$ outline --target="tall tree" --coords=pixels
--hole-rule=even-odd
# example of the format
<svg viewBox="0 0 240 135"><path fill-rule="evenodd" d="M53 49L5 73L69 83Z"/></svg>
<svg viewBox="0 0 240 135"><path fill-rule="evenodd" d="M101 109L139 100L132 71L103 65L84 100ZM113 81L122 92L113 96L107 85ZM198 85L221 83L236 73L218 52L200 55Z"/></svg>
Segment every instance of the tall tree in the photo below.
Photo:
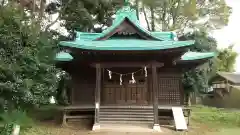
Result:
<svg viewBox="0 0 240 135"><path fill-rule="evenodd" d="M153 6L150 7L151 17L151 30L154 31L155 31L155 17L153 16L155 16L154 13L155 13L154 10Z"/></svg>
<svg viewBox="0 0 240 135"><path fill-rule="evenodd" d="M55 93L57 81L56 74L57 70L54 65L54 61L55 53L54 49L57 45L57 41L53 40L53 37L47 33L43 33L33 25L37 25L35 23L31 23L31 16L28 16L26 12L23 12L23 9L14 2L10 2L0 8L0 45L1 43L0 50L0 100L5 101L1 105L6 106L3 108L10 107L16 108L20 107L23 108L32 105L47 104L50 96Z"/></svg>
<svg viewBox="0 0 240 135"><path fill-rule="evenodd" d="M174 30L178 32L182 32L184 28L188 27L189 28L200 28L204 25L205 29L210 30L220 28L227 24L228 20L228 18L231 12L230 7L226 6L225 0L210 0L212 1L206 0L160 0L162 1L156 0L141 0L143 4L147 6L148 7L147 12L151 13L151 11L150 7L154 7L153 11L155 12L154 19L156 23L160 26L162 26L160 29L164 31L169 30ZM152 17L148 19L152 20Z"/></svg>
<svg viewBox="0 0 240 135"><path fill-rule="evenodd" d="M205 91L208 87L208 80L215 75L215 74L217 70L217 60L218 59L214 58L212 59L203 65L195 69L193 69L184 73L183 78L184 89L185 91L186 96L186 100L189 100L190 94L193 93L198 93L205 92ZM179 40L195 40L195 44L190 50L190 51L203 52L216 52L217 50L217 43L215 39L211 37L209 37L207 33L204 31L199 31L201 32L196 32L187 34L179 38Z"/></svg>
<svg viewBox="0 0 240 135"><path fill-rule="evenodd" d="M142 4L142 8L146 22L149 30L150 30L150 24L151 26L151 30L154 31L155 31L155 19L156 21L155 16L155 10L158 5L157 4L158 2L154 0L147 0L149 1L145 0L141 0ZM149 18L147 17L147 13L150 12L150 16L152 17Z"/></svg>
<svg viewBox="0 0 240 135"><path fill-rule="evenodd" d="M149 21L148 20L148 16L147 15L145 6L143 4L142 11L143 9L144 18L146 22L147 26L147 29L150 31L151 30Z"/></svg>
<svg viewBox="0 0 240 135"><path fill-rule="evenodd" d="M87 32L93 31L95 27L93 27L97 24L102 28L111 24L112 16L116 11L116 9L123 5L123 0L113 0L115 1L109 0L97 0L93 1L85 0L60 0L62 1L57 1L59 8L55 8L54 6L56 2L50 4L52 8L47 8L50 13L53 11L50 9L57 9L56 12L59 13L59 17L56 19L60 20L64 20L64 23L60 24L63 26L69 31L77 30L84 31L89 31Z"/></svg>
<svg viewBox="0 0 240 135"><path fill-rule="evenodd" d="M217 68L218 66L217 70L219 71L230 72L234 72L235 70L235 66L234 68L236 60L238 54L233 50L233 46L234 45L230 46L227 48L219 50L218 56L217 59L218 57L217 66L218 64Z"/></svg>
<svg viewBox="0 0 240 135"><path fill-rule="evenodd" d="M138 20L139 18L139 0L135 0L136 10Z"/></svg>

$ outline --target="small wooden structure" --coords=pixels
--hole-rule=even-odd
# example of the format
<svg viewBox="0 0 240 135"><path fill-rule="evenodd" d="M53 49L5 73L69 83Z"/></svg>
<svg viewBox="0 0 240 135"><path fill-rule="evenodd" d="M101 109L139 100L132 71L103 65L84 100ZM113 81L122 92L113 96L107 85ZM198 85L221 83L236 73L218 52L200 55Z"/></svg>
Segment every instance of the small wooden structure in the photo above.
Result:
<svg viewBox="0 0 240 135"><path fill-rule="evenodd" d="M222 108L240 108L239 101L240 103L240 74L238 73L222 72L218 72L216 76L210 81L212 85L213 91L209 92L208 96L205 96L203 100L203 104L210 106L212 106Z"/></svg>
<svg viewBox="0 0 240 135"><path fill-rule="evenodd" d="M160 110L164 110L171 111L173 106L184 107L184 92L182 84L182 73L201 64L214 57L214 53L207 53L187 52L188 48L194 44L194 41L177 41L176 35L172 32L151 32L142 28L136 15L136 11L130 8L127 3L116 13L116 17L111 26L101 33L94 33L76 32L77 36L74 41L63 41L59 43L63 50L58 53L56 58L58 65L72 76L72 89L70 98L71 100L71 106L65 108L65 110L79 110L94 111L94 129L99 128L101 123L116 123L120 122L133 123L148 123L153 124L154 128L158 129L160 116L164 117Z"/></svg>
<svg viewBox="0 0 240 135"><path fill-rule="evenodd" d="M232 86L240 86L240 74L238 73L222 72L218 72L216 76L211 80L212 87L213 89L213 93L214 91L215 95L217 95L222 97L230 92Z"/></svg>

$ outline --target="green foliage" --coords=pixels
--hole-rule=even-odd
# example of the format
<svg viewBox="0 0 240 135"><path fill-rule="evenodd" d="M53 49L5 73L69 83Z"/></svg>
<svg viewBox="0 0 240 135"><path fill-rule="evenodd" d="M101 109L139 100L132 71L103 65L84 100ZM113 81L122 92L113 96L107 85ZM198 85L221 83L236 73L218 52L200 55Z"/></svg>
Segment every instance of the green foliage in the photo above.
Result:
<svg viewBox="0 0 240 135"><path fill-rule="evenodd" d="M21 111L17 110L12 110L14 111L8 111L1 114L0 115L1 121L3 122L4 126L1 130L0 133L0 135L11 135L13 130L14 125L20 125L21 130L27 128L28 128L33 126L33 123L32 119L27 116L26 112Z"/></svg>
<svg viewBox="0 0 240 135"><path fill-rule="evenodd" d="M54 49L56 46L56 41L52 40L54 38L48 33L43 33L38 29L39 24L29 23L32 21L30 19L21 8L12 3L10 3L5 6L1 7L0 12L0 97L2 109L8 109L21 107L23 108L28 107L31 105L47 104L49 100L50 95L54 94L56 90L57 79L56 74L57 70L54 65L54 60L55 54Z"/></svg>
<svg viewBox="0 0 240 135"><path fill-rule="evenodd" d="M111 20L112 15L116 12L116 7L117 9L120 2L120 0L94 0L62 0L61 3L61 7L65 8L62 15L60 19L65 20L65 22L61 25L65 26L66 29L70 31L74 30L85 31L89 31L94 30L94 25L96 24L100 25L101 29L105 26L109 26L111 23L112 18ZM122 4L123 2L123 0L122 0Z"/></svg>
<svg viewBox="0 0 240 135"><path fill-rule="evenodd" d="M27 128L32 127L34 122L33 121L27 114L26 112L17 110L12 110L14 111L7 111L1 114L0 113L0 117L5 125L11 124L15 124L19 125L23 128Z"/></svg>
<svg viewBox="0 0 240 135"><path fill-rule="evenodd" d="M197 92L201 92L205 91L208 87L208 81L216 72L216 59L214 58L203 65L195 69L190 70L185 73L183 79L184 89L189 92L193 92L193 91ZM179 38L181 40L195 40L195 45L190 49L191 51L202 52L216 52L217 50L217 43L214 38L209 37L207 33L203 31L199 31L201 32L190 33Z"/></svg>
<svg viewBox="0 0 240 135"><path fill-rule="evenodd" d="M13 124L5 124L4 127L0 127L0 135L12 135Z"/></svg>
<svg viewBox="0 0 240 135"><path fill-rule="evenodd" d="M228 23L228 19L230 15L231 9L227 5L225 1L226 0L207 0L209 1L201 0L148 0L141 0L141 1L147 8L150 12L150 7L154 8L153 12L154 10L155 15L154 19L156 23L160 27L161 30L166 31L179 29L183 29L187 27L190 28L200 28L204 26L205 29L210 29L210 30L223 27L224 26ZM208 18L206 22L200 24L196 24L195 22L204 18Z"/></svg>
<svg viewBox="0 0 240 135"><path fill-rule="evenodd" d="M218 65L218 69L216 70L220 71L229 72L233 72L235 71L234 66L234 65L236 61L237 56L238 56L237 52L233 51L233 46L230 46L230 47L220 50L219 50L217 65Z"/></svg>
<svg viewBox="0 0 240 135"><path fill-rule="evenodd" d="M230 8L226 5L225 0L210 0L212 1L186 0L134 0L133 6L137 8L138 14L147 10L146 19L149 27L151 22L153 28L151 29L153 30L158 27L161 27L160 30L165 31L178 30L182 30L187 27L190 28L200 28L202 27L211 29L220 28L224 26L228 23L228 18L230 15ZM62 25L69 31L75 30L92 32L93 31L100 32L107 26L111 25L112 21L112 16L116 11L119 8L124 5L124 0L59 0L49 4L46 9L47 13L51 14L57 12L61 13L59 19L62 20ZM209 19L203 24L195 24L195 21L203 19L204 17ZM100 28L94 28L97 23ZM151 13L151 17L147 14Z"/></svg>

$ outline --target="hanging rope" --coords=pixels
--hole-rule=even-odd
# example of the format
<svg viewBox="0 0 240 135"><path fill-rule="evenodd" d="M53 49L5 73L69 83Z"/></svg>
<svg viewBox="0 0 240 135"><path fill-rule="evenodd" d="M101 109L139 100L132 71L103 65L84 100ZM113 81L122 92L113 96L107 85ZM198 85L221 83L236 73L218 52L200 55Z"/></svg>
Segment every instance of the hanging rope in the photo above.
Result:
<svg viewBox="0 0 240 135"><path fill-rule="evenodd" d="M145 77L147 77L147 66L145 66L145 67L138 70L134 72L130 72L126 73L123 74L123 73L114 72L108 69L105 70L107 70L109 75L109 79L112 79L112 74L116 74L120 76L119 82L120 80L120 84L121 86L123 81L122 78L124 76L131 75L132 77L131 83L132 81L132 83L136 83L135 77L134 76L136 73L144 71L145 73Z"/></svg>
<svg viewBox="0 0 240 135"><path fill-rule="evenodd" d="M134 72L130 72L126 73L123 74L123 73L114 72L108 69L107 70L110 74L111 72L111 76L113 74L122 75L123 76L135 74L143 70L144 69L140 69Z"/></svg>
<svg viewBox="0 0 240 135"><path fill-rule="evenodd" d="M108 71L109 75L109 77L113 75L112 74L122 75L123 76L135 74L141 71L145 71L145 77L147 73L147 66L149 65L145 66L145 67L138 70L134 72L122 73L115 72L108 69L105 69Z"/></svg>

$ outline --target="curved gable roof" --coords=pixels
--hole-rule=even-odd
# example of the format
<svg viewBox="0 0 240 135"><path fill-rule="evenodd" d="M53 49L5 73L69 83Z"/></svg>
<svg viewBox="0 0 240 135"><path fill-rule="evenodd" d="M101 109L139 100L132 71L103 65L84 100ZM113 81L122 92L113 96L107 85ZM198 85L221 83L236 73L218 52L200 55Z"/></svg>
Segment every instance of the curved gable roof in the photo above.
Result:
<svg viewBox="0 0 240 135"><path fill-rule="evenodd" d="M135 28L141 32L154 40L158 40L163 41L167 39L165 38L161 38L163 37L158 35L160 34L155 32L153 33L147 30L141 26L139 21L136 15L136 10L130 8L130 6L124 6L124 7L117 11L116 16L115 20L114 18L113 24L96 37L95 41L96 40L100 40L99 39L103 38L114 31L117 28L125 21L127 21L131 23ZM171 36L174 33L170 33Z"/></svg>

